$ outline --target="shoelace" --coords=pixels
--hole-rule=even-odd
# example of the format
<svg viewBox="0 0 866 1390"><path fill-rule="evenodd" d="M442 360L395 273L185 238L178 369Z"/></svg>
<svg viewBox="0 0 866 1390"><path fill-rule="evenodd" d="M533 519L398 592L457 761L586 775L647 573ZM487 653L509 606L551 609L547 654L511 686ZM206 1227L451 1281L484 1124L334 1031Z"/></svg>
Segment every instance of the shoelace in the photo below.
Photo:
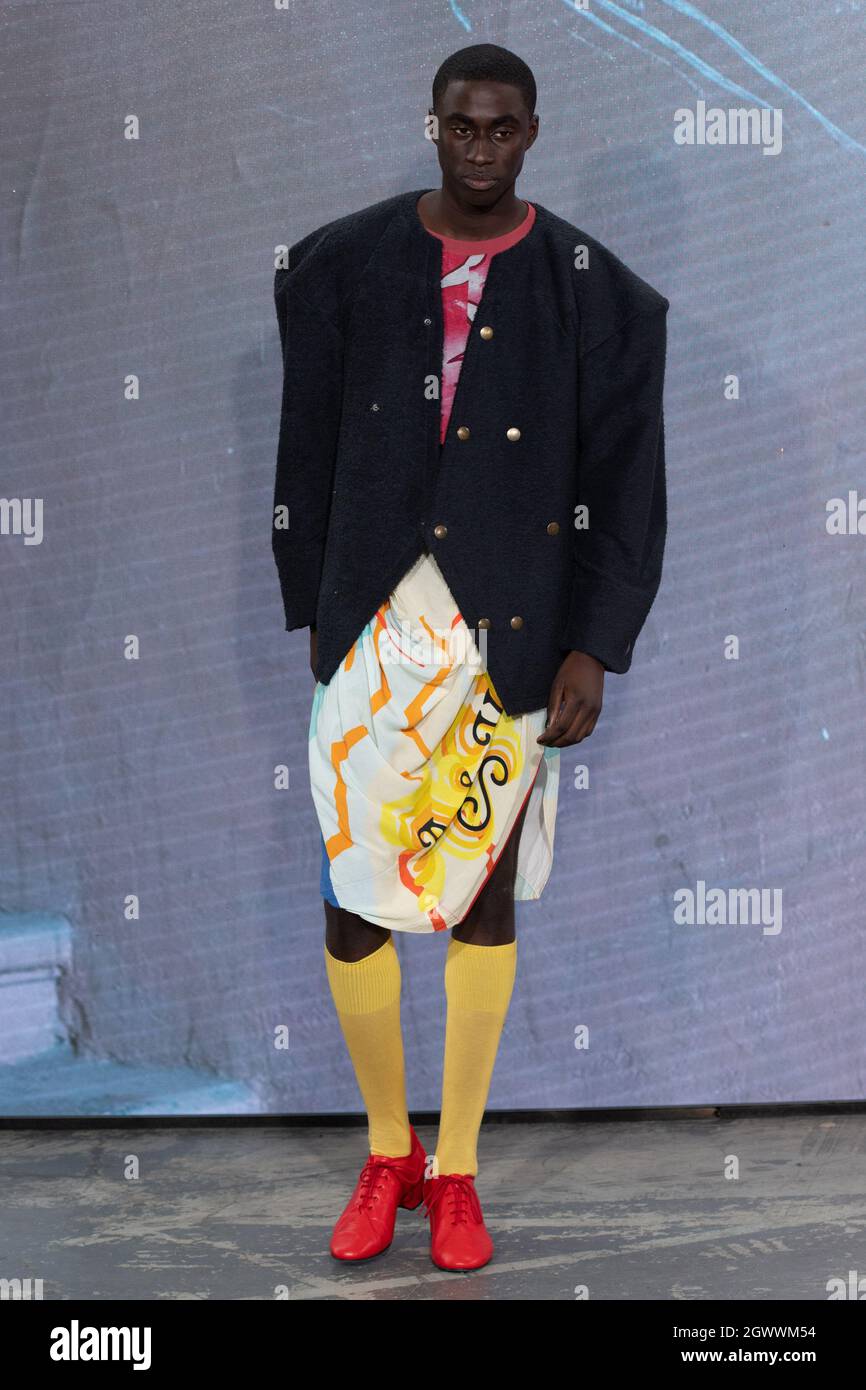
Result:
<svg viewBox="0 0 866 1390"><path fill-rule="evenodd" d="M443 1195L447 1192L452 1200L452 1224L467 1223L470 1214L477 1222L483 1222L483 1215L474 1182L470 1175L448 1174L435 1180L426 1200L426 1214L428 1218L434 1205L442 1200Z"/></svg>
<svg viewBox="0 0 866 1390"><path fill-rule="evenodd" d="M371 1155L361 1172L359 1179L359 1193L357 1203L358 1210L362 1210L378 1198L378 1190L389 1172L400 1179L400 1173L394 1171L399 1163L405 1163L405 1159L397 1160Z"/></svg>

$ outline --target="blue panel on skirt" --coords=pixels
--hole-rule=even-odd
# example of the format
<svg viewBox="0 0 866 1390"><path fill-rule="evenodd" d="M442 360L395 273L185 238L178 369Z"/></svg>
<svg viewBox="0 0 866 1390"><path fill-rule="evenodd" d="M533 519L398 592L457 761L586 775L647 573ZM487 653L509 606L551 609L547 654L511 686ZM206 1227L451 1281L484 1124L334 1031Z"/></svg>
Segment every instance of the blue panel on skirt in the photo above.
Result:
<svg viewBox="0 0 866 1390"><path fill-rule="evenodd" d="M320 876L320 892L323 898L336 908L339 904L334 894L330 874L329 861L323 835L320 828L321 853L322 857Z"/></svg>

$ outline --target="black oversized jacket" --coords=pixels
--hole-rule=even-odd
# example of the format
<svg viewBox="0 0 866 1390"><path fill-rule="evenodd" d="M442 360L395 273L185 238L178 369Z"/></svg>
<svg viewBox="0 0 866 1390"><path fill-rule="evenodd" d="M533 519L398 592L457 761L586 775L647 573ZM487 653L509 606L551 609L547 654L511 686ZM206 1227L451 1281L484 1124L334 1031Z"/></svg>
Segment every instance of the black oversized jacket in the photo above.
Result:
<svg viewBox="0 0 866 1390"><path fill-rule="evenodd" d="M668 301L597 240L539 205L529 234L493 258L466 347L444 445L440 448L440 387L442 360L441 244L419 221L419 190L392 197L323 226L290 247L287 268L276 271L275 298L284 365L272 536L288 630L318 626L318 680L327 684L365 626L414 561L426 550L433 554L475 640L507 715L546 707L556 670L570 649L592 654L610 671L624 673L660 582L666 526L663 397Z"/></svg>

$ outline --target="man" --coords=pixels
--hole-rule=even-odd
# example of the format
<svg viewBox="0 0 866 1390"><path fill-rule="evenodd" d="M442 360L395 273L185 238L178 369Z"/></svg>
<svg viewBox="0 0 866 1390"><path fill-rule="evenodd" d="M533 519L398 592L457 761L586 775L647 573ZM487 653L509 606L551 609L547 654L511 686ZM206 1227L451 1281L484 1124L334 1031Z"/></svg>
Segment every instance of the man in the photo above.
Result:
<svg viewBox="0 0 866 1390"><path fill-rule="evenodd" d="M431 114L442 187L398 195L328 224L295 243L276 275L275 296L285 367L272 534L288 630L310 626L310 665L317 680L310 724L310 784L321 828L327 977L369 1119L369 1157L333 1233L330 1250L337 1259L367 1259L389 1247L398 1207L427 1207L433 1262L443 1269L478 1269L493 1253L475 1187L477 1138L516 971L514 900L539 897L550 870L560 751L591 735L601 711L605 670L624 673L660 582L666 525L663 404L667 300L587 233L515 193L515 182L539 130L533 74L517 55L485 43L452 54L435 74ZM400 967L391 931L450 931L445 970L447 1014L442 1104L436 1153L428 1159L408 1119L400 1015Z"/></svg>

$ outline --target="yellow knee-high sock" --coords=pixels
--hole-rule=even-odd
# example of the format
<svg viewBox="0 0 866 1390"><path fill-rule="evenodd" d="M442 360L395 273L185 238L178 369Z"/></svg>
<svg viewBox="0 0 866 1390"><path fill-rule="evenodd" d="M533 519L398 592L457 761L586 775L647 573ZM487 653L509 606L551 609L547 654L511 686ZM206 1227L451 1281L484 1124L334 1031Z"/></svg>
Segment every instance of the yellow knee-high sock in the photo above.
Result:
<svg viewBox="0 0 866 1390"><path fill-rule="evenodd" d="M509 1006L516 973L517 941L497 946L481 946L463 942L451 936L446 956L445 975L447 1010L442 1102L436 1155L438 1176L450 1173L477 1174L477 1141L505 1017Z"/></svg>
<svg viewBox="0 0 866 1390"><path fill-rule="evenodd" d="M400 1015L401 976L399 958L391 936L377 950L356 962L341 962L325 948L327 975L339 1020L368 1116L369 1149L371 1153L395 1157L407 1155L412 1150L406 1101L404 1057Z"/></svg>

